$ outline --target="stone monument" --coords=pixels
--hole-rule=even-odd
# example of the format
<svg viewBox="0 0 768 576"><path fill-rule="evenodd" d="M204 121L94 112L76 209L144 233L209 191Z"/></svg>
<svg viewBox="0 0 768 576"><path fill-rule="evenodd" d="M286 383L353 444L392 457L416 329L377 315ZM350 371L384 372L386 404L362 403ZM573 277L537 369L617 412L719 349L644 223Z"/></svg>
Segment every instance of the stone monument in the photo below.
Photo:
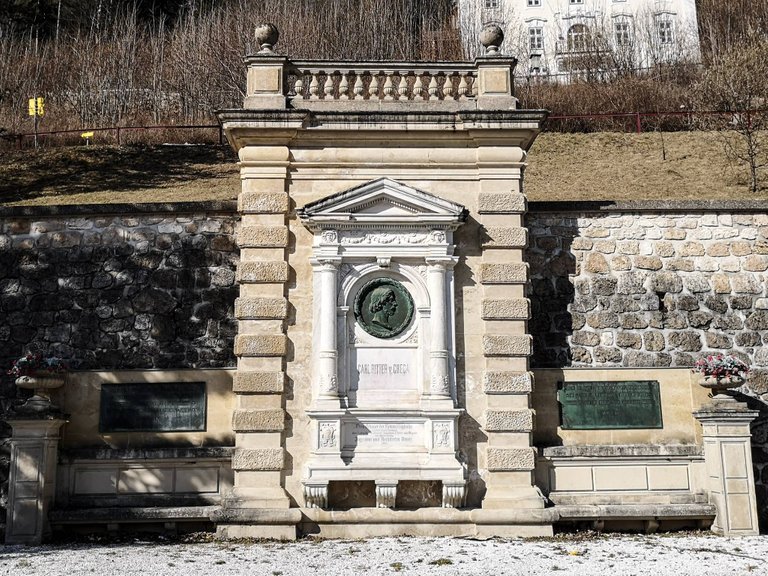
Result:
<svg viewBox="0 0 768 576"><path fill-rule="evenodd" d="M257 28L258 53L246 58L249 85L243 109L218 112L226 136L239 155L242 180L238 317L235 429L234 491L217 520L221 536L294 537L297 530L334 537L385 534L548 535L554 518L534 484L535 453L531 443L533 419L530 397L527 272L522 253L528 240L522 219L526 206L521 184L527 153L546 115L543 111L519 111L512 91L515 60L498 52L503 33L492 25L481 35L487 53L470 63L293 61L275 52L278 30L266 24Z"/></svg>

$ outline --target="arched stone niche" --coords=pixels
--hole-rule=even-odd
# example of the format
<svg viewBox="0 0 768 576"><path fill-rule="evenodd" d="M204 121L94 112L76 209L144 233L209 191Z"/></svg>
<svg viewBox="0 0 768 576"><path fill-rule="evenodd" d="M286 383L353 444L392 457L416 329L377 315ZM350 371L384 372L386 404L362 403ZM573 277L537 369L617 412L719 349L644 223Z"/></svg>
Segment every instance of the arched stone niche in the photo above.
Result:
<svg viewBox="0 0 768 576"><path fill-rule="evenodd" d="M312 450L303 481L306 507L328 507L328 483L332 481L375 481L377 507L395 507L399 481L438 481L442 483L442 507L461 507L466 482L464 466L458 459L458 418L463 411L457 406L456 389L453 268L458 258L454 255L453 232L466 220L466 208L388 179L380 179L312 203L297 211L304 225L313 232L313 348L312 403L308 413L312 426Z"/></svg>

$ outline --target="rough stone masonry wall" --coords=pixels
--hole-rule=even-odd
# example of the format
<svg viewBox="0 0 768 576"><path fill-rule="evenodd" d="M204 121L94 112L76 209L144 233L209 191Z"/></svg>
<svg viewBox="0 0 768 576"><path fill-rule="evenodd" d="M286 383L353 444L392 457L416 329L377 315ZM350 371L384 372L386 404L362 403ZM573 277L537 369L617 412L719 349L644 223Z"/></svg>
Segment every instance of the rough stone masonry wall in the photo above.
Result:
<svg viewBox="0 0 768 576"><path fill-rule="evenodd" d="M29 351L69 357L79 369L161 368L205 368L235 365L233 342L237 327L233 311L237 290L234 273L239 256L234 240L235 206L204 205L126 206L51 208L0 208L0 415L4 415L16 395L16 388L7 372L12 360ZM0 417L0 521L2 525L7 498L8 452L7 440L10 430Z"/></svg>
<svg viewBox="0 0 768 576"><path fill-rule="evenodd" d="M235 215L205 213L203 208L187 213L140 213L116 215L112 214L81 214L59 216L9 209L10 215L0 214L0 366L7 367L11 360L28 351L59 355L74 360L78 369L223 367L235 365L232 344L236 329L233 310L236 295L235 270L238 254L234 240Z"/></svg>
<svg viewBox="0 0 768 576"><path fill-rule="evenodd" d="M768 212L756 202L748 211L709 210L669 211L588 211L579 209L551 211L551 206L531 205L527 220L531 242L526 256L530 266L531 329L534 367L667 367L689 367L702 355L721 352L738 356L752 367L744 391L762 414L753 424L753 452L759 509L763 526L768 526L768 326Z"/></svg>
<svg viewBox="0 0 768 576"><path fill-rule="evenodd" d="M764 213L616 213L532 212L529 216L530 246L527 256L531 269L532 331L534 338L534 361L537 366L620 366L639 367L690 366L703 354L723 351L740 357L753 367L750 379L755 394L768 394L768 291L768 215Z"/></svg>

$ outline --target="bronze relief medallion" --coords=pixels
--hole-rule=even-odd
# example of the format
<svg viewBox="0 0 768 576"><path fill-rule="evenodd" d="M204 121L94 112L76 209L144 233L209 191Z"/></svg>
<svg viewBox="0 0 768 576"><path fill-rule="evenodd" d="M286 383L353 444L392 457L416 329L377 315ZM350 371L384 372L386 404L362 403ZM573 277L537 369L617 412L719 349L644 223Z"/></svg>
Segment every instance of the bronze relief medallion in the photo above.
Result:
<svg viewBox="0 0 768 576"><path fill-rule="evenodd" d="M373 280L364 285L357 294L354 303L354 313L356 321L366 332L378 338L386 339L395 337L402 333L409 325L413 316L414 304L411 295L403 284L391 278L382 277Z"/></svg>

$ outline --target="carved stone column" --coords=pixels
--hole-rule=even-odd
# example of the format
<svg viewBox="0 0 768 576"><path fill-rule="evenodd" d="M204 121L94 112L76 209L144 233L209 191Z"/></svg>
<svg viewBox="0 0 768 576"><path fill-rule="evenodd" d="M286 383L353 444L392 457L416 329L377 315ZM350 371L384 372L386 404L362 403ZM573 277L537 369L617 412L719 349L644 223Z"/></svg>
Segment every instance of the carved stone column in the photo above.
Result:
<svg viewBox="0 0 768 576"><path fill-rule="evenodd" d="M338 269L341 258L320 258L312 261L314 273L318 278L319 293L318 297L320 301L316 347L315 370L314 377L319 400L337 400L339 394L337 364L338 355L337 344L337 301Z"/></svg>
<svg viewBox="0 0 768 576"><path fill-rule="evenodd" d="M47 535L49 530L47 517L49 507L54 497L59 431L65 421L61 419L8 419L12 428L9 488L5 544L16 544L39 545Z"/></svg>
<svg viewBox="0 0 768 576"><path fill-rule="evenodd" d="M728 536L737 535L758 535L759 531L751 449L750 423L757 417L758 412L750 409L743 403L728 398L728 400L716 400L692 414L703 426L704 454L708 476L710 499L716 506L717 514L711 530L717 533Z"/></svg>
<svg viewBox="0 0 768 576"><path fill-rule="evenodd" d="M428 287L430 298L430 361L430 385L429 394L434 397L451 398L450 368L450 361L447 341L448 333L448 320L446 304L447 268L454 265L453 259L449 258L427 259L428 269Z"/></svg>

